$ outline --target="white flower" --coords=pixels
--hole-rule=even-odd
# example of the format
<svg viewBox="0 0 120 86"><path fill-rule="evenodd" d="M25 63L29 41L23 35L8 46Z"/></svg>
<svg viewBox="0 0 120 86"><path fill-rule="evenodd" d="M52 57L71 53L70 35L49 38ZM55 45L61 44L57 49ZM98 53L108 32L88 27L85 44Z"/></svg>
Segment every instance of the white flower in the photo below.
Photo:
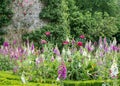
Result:
<svg viewBox="0 0 120 86"><path fill-rule="evenodd" d="M25 83L26 85L26 80L24 74L22 72L21 79L24 85Z"/></svg>
<svg viewBox="0 0 120 86"><path fill-rule="evenodd" d="M71 54L71 52L69 48L67 51L67 55L70 56Z"/></svg>
<svg viewBox="0 0 120 86"><path fill-rule="evenodd" d="M87 56L87 53L84 49L83 54L83 56Z"/></svg>
<svg viewBox="0 0 120 86"><path fill-rule="evenodd" d="M66 52L64 48L63 47L62 54L65 55L66 53Z"/></svg>
<svg viewBox="0 0 120 86"><path fill-rule="evenodd" d="M60 56L56 56L58 57L56 58L58 62L61 62L62 60Z"/></svg>
<svg viewBox="0 0 120 86"><path fill-rule="evenodd" d="M116 77L118 73L119 73L118 68L116 63L113 63L110 69L111 73L110 74L111 77Z"/></svg>
<svg viewBox="0 0 120 86"><path fill-rule="evenodd" d="M57 77L56 81L60 81L61 80Z"/></svg>
<svg viewBox="0 0 120 86"><path fill-rule="evenodd" d="M68 41L69 43L69 38L67 37L66 36L66 41Z"/></svg>
<svg viewBox="0 0 120 86"><path fill-rule="evenodd" d="M91 56L92 55L88 54L89 62L91 60Z"/></svg>

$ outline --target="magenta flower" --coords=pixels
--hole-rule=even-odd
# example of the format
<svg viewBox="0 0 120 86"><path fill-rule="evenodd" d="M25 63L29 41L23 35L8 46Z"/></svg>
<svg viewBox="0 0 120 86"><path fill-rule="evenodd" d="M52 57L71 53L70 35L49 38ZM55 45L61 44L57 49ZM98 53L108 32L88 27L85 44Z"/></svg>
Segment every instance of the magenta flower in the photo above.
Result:
<svg viewBox="0 0 120 86"><path fill-rule="evenodd" d="M4 47L8 47L9 45L9 43L8 42L4 42L3 45Z"/></svg>
<svg viewBox="0 0 120 86"><path fill-rule="evenodd" d="M60 66L58 68L58 78L63 80L66 79L67 75L67 70L66 65L62 62Z"/></svg>
<svg viewBox="0 0 120 86"><path fill-rule="evenodd" d="M79 41L77 44L79 46L83 46L83 43Z"/></svg>

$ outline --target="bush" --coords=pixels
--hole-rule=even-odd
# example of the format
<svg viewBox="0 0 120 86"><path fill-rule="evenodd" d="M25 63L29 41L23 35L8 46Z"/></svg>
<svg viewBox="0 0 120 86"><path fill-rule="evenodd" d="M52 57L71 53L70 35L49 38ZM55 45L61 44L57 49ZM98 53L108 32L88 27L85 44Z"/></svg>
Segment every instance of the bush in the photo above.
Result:
<svg viewBox="0 0 120 86"><path fill-rule="evenodd" d="M0 70L12 70L13 68L13 64L9 57L6 57L0 56Z"/></svg>
<svg viewBox="0 0 120 86"><path fill-rule="evenodd" d="M45 26L42 28L38 30L31 32L33 33L28 33L23 35L23 40L25 40L29 39L29 40L34 42L35 44L35 46L40 47L42 47L40 45L42 44L40 42L43 38L43 40L47 40L46 41L55 45L57 44L59 47L63 47L62 46L63 41L66 39L66 33L64 27L61 25L57 26L59 25L50 24L50 25ZM45 33L46 32L50 32L50 36L46 36Z"/></svg>
<svg viewBox="0 0 120 86"><path fill-rule="evenodd" d="M5 34L6 31L1 28L8 25L9 25L13 14L10 6L12 1L13 0L0 0L0 36ZM0 45L3 44L4 38L0 37Z"/></svg>

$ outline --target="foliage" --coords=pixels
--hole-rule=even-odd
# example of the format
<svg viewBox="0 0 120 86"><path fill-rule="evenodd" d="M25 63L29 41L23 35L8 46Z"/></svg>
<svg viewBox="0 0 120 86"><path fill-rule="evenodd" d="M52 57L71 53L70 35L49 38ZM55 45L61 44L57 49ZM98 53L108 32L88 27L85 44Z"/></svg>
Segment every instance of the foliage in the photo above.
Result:
<svg viewBox="0 0 120 86"><path fill-rule="evenodd" d="M57 44L60 48L62 46L62 42L66 39L66 33L64 27L65 26L59 25L60 26L56 25L50 24L52 25L48 25L44 27L39 30L33 31L32 33L28 33L23 35L23 40L25 40L29 39L29 40L34 42L35 44L35 46L40 47L42 47L39 45L41 45L40 41L43 40L45 40L49 43L56 45ZM46 34L46 32L50 32L50 36L46 36L45 32Z"/></svg>
<svg viewBox="0 0 120 86"><path fill-rule="evenodd" d="M69 0L65 2L63 1L65 0L57 1L59 0L54 1L54 0L49 1L49 0L44 1L42 0L43 3L45 3L45 7L40 14L40 18L42 19L46 19L47 20L51 23L52 23L53 29L57 29L54 26L60 27L59 23L60 24L62 25L64 29L66 28L66 35L71 36L75 38L79 36L81 34L85 34L88 39L93 41L97 41L99 37L99 36L106 37L111 39L113 35L117 34L115 33L119 34L118 29L119 27L117 19L119 15L120 14L118 10L119 10L119 5L117 4L118 0L109 0L105 1L95 0L96 1L88 0ZM117 36L116 36L118 39L119 41L118 34ZM63 36L62 36L63 38L65 37Z"/></svg>
<svg viewBox="0 0 120 86"><path fill-rule="evenodd" d="M0 36L4 34L6 31L2 29L1 28L9 24L10 24L11 18L12 18L12 14L13 14L10 6L12 1L13 0L0 0ZM0 44L2 44L4 39L1 37L0 38Z"/></svg>
<svg viewBox="0 0 120 86"><path fill-rule="evenodd" d="M70 36L69 24L68 17L69 15L67 11L68 11L68 5L66 1L65 0L59 1L61 0L51 0L53 1L46 0L45 2L44 0L45 8L43 8L41 13L40 14L40 18L50 21L52 23L50 23L42 28L26 36L26 35L25 33L24 38L28 38L33 41L34 39L35 41L37 37L37 43L38 43L39 40L42 40L40 39L38 39L39 38L41 38L46 39L44 33L48 31L51 32L52 36L51 35L48 39L47 37L47 41L51 42L49 43L58 44L60 48L62 45L63 40L67 39L66 38L66 36Z"/></svg>
<svg viewBox="0 0 120 86"><path fill-rule="evenodd" d="M3 56L0 56L0 70L6 70L4 71L8 70L12 70L13 68L13 63L10 58L6 56L6 57L3 58Z"/></svg>

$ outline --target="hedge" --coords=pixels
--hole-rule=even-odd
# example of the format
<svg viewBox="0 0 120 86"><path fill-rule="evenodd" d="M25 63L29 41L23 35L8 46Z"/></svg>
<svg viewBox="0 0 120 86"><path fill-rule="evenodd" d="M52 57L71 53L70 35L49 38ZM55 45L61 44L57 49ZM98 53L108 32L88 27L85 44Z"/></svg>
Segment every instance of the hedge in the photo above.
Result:
<svg viewBox="0 0 120 86"><path fill-rule="evenodd" d="M57 86L59 86L60 82L59 82L55 80L52 80L48 79L44 81L46 82L42 83L38 83L40 82L34 83L36 82L30 82L26 84L23 84L21 81L19 76L15 75L11 72L5 71L0 71L0 86L2 85L7 86L52 86L50 85L54 86L52 85ZM64 86L102 86L103 83L106 82L104 83L109 83L110 86L115 86L113 84L114 80L104 80L106 81L102 80L95 80L81 81L69 81L65 80L64 82L63 80ZM116 80L117 82L117 86L120 86L120 80Z"/></svg>

